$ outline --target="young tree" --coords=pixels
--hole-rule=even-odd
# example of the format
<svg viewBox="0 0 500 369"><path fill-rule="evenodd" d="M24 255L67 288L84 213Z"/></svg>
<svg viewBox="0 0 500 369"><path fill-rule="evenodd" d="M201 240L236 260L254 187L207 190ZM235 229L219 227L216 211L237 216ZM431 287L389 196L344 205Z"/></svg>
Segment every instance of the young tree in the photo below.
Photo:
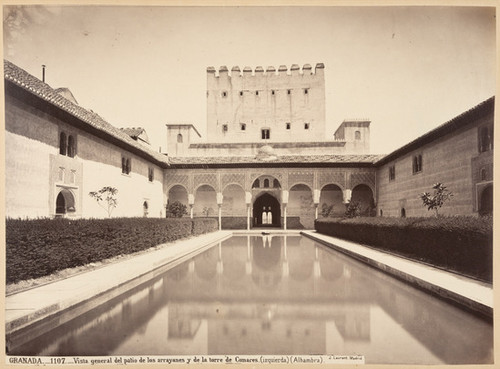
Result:
<svg viewBox="0 0 500 369"><path fill-rule="evenodd" d="M322 217L326 217L325 218L329 216L333 208L333 203L332 205L328 205L325 203L322 204L321 213Z"/></svg>
<svg viewBox="0 0 500 369"><path fill-rule="evenodd" d="M208 217L213 211L214 210L210 207L204 207L202 213L206 216L204 217Z"/></svg>
<svg viewBox="0 0 500 369"><path fill-rule="evenodd" d="M100 207L107 211L108 217L111 217L112 210L117 207L118 202L116 196L118 191L115 187L106 186L97 191L89 192L89 196L95 199Z"/></svg>
<svg viewBox="0 0 500 369"><path fill-rule="evenodd" d="M172 203L168 204L166 212L166 217L175 217L179 218L183 216L183 215L187 215L187 206L183 204L179 201L175 201Z"/></svg>
<svg viewBox="0 0 500 369"><path fill-rule="evenodd" d="M453 196L453 193L448 190L442 183L437 183L433 185L434 193L433 195L427 192L422 193L419 197L423 201L423 205L427 207L428 211L435 210L436 216L438 218L438 209L442 207L445 202Z"/></svg>
<svg viewBox="0 0 500 369"><path fill-rule="evenodd" d="M361 206L359 202L355 201L350 201L348 202L350 203L346 204L346 210L344 216L347 218L353 218L361 216Z"/></svg>

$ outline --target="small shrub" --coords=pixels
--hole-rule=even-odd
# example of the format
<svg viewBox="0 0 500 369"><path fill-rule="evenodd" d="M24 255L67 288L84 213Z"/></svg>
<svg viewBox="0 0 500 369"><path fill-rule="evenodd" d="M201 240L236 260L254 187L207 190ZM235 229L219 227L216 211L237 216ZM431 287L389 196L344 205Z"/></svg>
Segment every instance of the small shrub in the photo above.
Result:
<svg viewBox="0 0 500 369"><path fill-rule="evenodd" d="M202 211L202 214L206 217L207 217L215 211L210 207L204 207Z"/></svg>
<svg viewBox="0 0 500 369"><path fill-rule="evenodd" d="M352 218L359 217L361 214L361 206L359 203L359 202L354 201L350 201L346 206L346 210L344 216L347 218Z"/></svg>
<svg viewBox="0 0 500 369"><path fill-rule="evenodd" d="M89 196L95 199L100 207L102 207L107 213L110 218L111 214L118 204L116 196L118 191L115 187L106 186L97 191L93 191L89 192Z"/></svg>
<svg viewBox="0 0 500 369"><path fill-rule="evenodd" d="M419 198L423 201L423 205L427 207L428 211L435 210L436 217L438 217L438 211L444 204L448 200L453 197L453 193L448 190L446 186L441 183L437 183L433 185L434 193L433 195L427 192L420 194Z"/></svg>
<svg viewBox="0 0 500 369"><path fill-rule="evenodd" d="M333 208L333 203L332 205L328 205L325 203L323 203L321 209L321 215L322 217L327 218L330 214Z"/></svg>
<svg viewBox="0 0 500 369"><path fill-rule="evenodd" d="M167 206L166 211L166 217L169 218L173 217L176 218L180 218L184 215L187 215L187 206L183 204L179 201L175 201Z"/></svg>

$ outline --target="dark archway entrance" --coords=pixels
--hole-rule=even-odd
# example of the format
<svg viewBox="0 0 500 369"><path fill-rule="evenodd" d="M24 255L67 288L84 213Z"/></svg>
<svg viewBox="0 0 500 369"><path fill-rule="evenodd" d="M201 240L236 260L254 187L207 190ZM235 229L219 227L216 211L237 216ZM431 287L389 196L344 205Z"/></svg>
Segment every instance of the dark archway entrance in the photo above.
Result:
<svg viewBox="0 0 500 369"><path fill-rule="evenodd" d="M74 213L75 211L75 201L73 195L69 190L65 189L63 189L58 195L56 199L56 216L63 216L68 213Z"/></svg>
<svg viewBox="0 0 500 369"><path fill-rule="evenodd" d="M264 193L255 200L253 207L253 225L259 227L281 227L281 209L279 201L273 196L267 193ZM272 214L270 221L266 222L263 222L263 214L264 212Z"/></svg>

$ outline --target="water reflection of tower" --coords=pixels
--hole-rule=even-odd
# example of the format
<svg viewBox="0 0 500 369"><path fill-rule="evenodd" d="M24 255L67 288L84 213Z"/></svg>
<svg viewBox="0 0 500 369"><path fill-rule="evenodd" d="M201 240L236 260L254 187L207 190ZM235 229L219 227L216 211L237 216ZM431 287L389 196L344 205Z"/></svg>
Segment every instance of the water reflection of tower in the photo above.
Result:
<svg viewBox="0 0 500 369"><path fill-rule="evenodd" d="M261 287L267 288L271 288L280 282L282 276L281 269L281 242L279 237L273 237L270 235L265 235L261 237L262 242L254 242L258 241L257 237L254 238L253 247L252 246L253 263L252 278L255 284Z"/></svg>

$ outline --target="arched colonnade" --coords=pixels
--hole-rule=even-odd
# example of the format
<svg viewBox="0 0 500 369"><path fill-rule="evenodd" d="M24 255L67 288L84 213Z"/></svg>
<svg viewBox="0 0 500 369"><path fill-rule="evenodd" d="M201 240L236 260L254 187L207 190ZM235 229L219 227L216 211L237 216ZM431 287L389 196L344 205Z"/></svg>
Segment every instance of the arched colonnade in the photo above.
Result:
<svg viewBox="0 0 500 369"><path fill-rule="evenodd" d="M375 197L375 171L368 168L325 168L301 169L290 168L240 169L211 169L175 169L165 172L165 205L174 201L179 201L188 207L189 217L218 217L220 227L223 217L246 219L246 228L259 227L279 227L287 230L287 220L292 217L299 218L301 223L307 228L312 228L314 220L321 215L325 207L330 209L330 216L342 215L348 203L353 199L364 207L373 206Z"/></svg>

